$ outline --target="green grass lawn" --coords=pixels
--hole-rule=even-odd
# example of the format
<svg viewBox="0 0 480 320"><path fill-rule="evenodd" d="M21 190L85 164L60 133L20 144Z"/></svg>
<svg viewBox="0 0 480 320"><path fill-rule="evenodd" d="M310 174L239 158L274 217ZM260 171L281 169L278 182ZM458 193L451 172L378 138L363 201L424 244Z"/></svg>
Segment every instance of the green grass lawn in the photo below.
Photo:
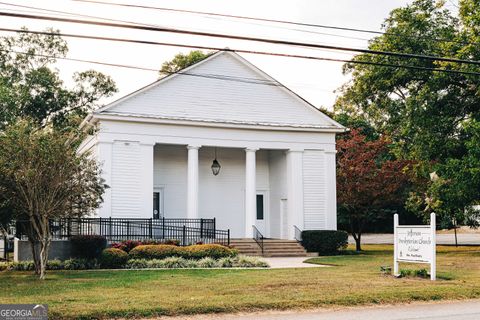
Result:
<svg viewBox="0 0 480 320"><path fill-rule="evenodd" d="M335 266L322 268L255 270L167 270L141 271L129 270L107 271L50 271L46 281L38 280L28 272L0 272L0 303L45 303L49 305L49 312L52 318L92 318L127 317L221 312L250 311L268 309L310 308L328 306L408 302L421 300L480 298L480 247L438 247L437 260L438 277L443 278L433 283L429 280L414 278L398 279L380 274L380 265L392 265L392 246L364 245L365 253L328 257L313 258L310 262L330 264ZM421 268L417 265L401 265L401 268Z"/></svg>

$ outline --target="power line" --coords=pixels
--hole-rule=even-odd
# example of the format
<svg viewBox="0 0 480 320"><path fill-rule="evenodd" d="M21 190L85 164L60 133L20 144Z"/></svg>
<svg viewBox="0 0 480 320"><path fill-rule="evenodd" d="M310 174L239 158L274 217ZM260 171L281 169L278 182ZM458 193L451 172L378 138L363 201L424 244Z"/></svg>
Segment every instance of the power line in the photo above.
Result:
<svg viewBox="0 0 480 320"><path fill-rule="evenodd" d="M405 35L390 32L386 32L375 30L348 27L344 27L327 25L308 23L297 22L293 21L274 19L263 18L243 16L238 15L224 14L209 12L169 8L130 4L89 0L71 0L78 2L91 3L105 5L117 6L133 8L149 9L154 10L176 12L200 15L222 17L246 20L250 20L267 22L302 26L337 30L362 33L384 35L390 35L400 37L418 38L417 36ZM441 42L445 42L477 45L480 43L466 42L456 40L428 37L421 37L423 38Z"/></svg>
<svg viewBox="0 0 480 320"><path fill-rule="evenodd" d="M184 72L180 70L176 72L161 72L169 75L176 74L189 76L206 78L219 80L232 81L254 84L266 85L282 87L286 87L277 81L255 78L235 76L219 74L205 73L200 73ZM82 59L64 57L60 57L49 55L11 50L0 49L0 51L13 53L18 54L28 55L49 58L70 61L78 62L116 67L134 69L145 71L153 71L157 73L160 71L158 69L143 67L121 64L117 64L98 61ZM333 93L334 89L329 90L316 88L314 89ZM293 83L291 85L297 87L301 86L305 86L303 84Z"/></svg>
<svg viewBox="0 0 480 320"><path fill-rule="evenodd" d="M192 35L211 37L227 39L240 40L259 42L281 45L297 46L301 47L326 49L338 51L342 51L362 53L408 58L422 59L432 61L438 61L478 65L480 65L480 61L435 56L384 51L346 47L291 41L237 35L233 35L187 30L171 28L147 26L123 24L110 22L101 22L86 20L82 20L56 17L0 12L0 16L7 16L11 17L53 21L62 22L110 27L124 28L150 31L174 33Z"/></svg>
<svg viewBox="0 0 480 320"><path fill-rule="evenodd" d="M141 70L146 71L153 71L158 72L159 70L158 69L143 67L135 66L120 64L110 63L106 62L102 62L91 60L72 58L64 57L60 57L49 55L35 53L35 54L27 52L23 52L11 50L0 49L0 51L7 52L11 52L17 54L29 55L33 56L49 58L69 61L86 63L102 65L108 66L125 68Z"/></svg>
<svg viewBox="0 0 480 320"><path fill-rule="evenodd" d="M32 9L47 12L78 17L89 18L107 21L118 22L141 25L150 26L159 26L161 25L153 24L140 23L138 22L125 20L115 19L89 15L73 13L65 11L49 9L30 6L15 4L4 2L0 2L0 4L16 7ZM268 26L264 24L255 23L251 23L251 24L264 26L269 27L274 27L289 30L307 33L337 37L358 40L368 41L370 39L342 35L308 30L274 26ZM2 9L11 11L15 9ZM32 13L36 13L38 12L25 11Z"/></svg>
<svg viewBox="0 0 480 320"><path fill-rule="evenodd" d="M65 11L50 9L43 8L31 6L16 4L9 3L5 2L0 2L0 4L10 6L30 9L47 12L63 15L73 16L86 18L97 19L106 21L117 22L142 25L150 25L131 21L116 19L112 19L108 18L89 15L74 13L69 12ZM3 9L1 10L5 10L7 9ZM39 12L34 12L37 13Z"/></svg>
<svg viewBox="0 0 480 320"><path fill-rule="evenodd" d="M425 67L408 65L375 62L340 59L312 56L280 53L240 49L229 49L211 46L191 45L178 43L158 42L154 41L107 37L82 35L74 34L49 32L45 31L36 31L21 29L0 28L0 31L26 33L42 35L57 35L63 37L69 37L83 39L99 40L119 42L142 44L166 46L208 50L229 51L249 54L264 55L315 60L366 65L373 65L394 68L401 68L422 71L440 72L452 74L459 74L480 76L480 72L476 72L438 68Z"/></svg>

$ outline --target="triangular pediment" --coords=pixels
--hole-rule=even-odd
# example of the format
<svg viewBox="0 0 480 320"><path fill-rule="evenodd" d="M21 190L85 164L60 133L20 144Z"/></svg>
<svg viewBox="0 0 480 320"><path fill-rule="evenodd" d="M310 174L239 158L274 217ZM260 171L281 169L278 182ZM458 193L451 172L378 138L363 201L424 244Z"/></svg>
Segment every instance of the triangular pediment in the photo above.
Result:
<svg viewBox="0 0 480 320"><path fill-rule="evenodd" d="M203 122L253 125L343 130L342 126L331 119L317 109L234 52L228 51L220 51L200 62L154 83L115 102L97 111L96 114L142 117L187 121L199 121Z"/></svg>

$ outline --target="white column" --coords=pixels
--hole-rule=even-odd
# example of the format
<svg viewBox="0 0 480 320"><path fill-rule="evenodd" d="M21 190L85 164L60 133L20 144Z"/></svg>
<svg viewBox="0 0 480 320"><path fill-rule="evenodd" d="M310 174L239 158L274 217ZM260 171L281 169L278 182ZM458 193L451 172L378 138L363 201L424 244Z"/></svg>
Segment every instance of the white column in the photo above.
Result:
<svg viewBox="0 0 480 320"><path fill-rule="evenodd" d="M332 151L325 151L324 155L325 165L325 175L326 197L326 230L337 230L337 210L336 187L336 151L334 150Z"/></svg>
<svg viewBox="0 0 480 320"><path fill-rule="evenodd" d="M297 226L300 230L304 230L304 213L303 180L303 150L294 150L292 149L287 151L287 208L288 212L287 217L287 234L289 239L295 239L295 233L294 226Z"/></svg>
<svg viewBox="0 0 480 320"><path fill-rule="evenodd" d="M187 218L193 219L199 217L198 208L198 202L199 180L199 172L198 174L199 165L198 154L200 146L189 145L187 146L188 152L188 161L187 184Z"/></svg>
<svg viewBox="0 0 480 320"><path fill-rule="evenodd" d="M107 217L111 217L112 213L111 209L112 207L111 201L112 201L111 191L112 189L112 161L113 143L111 142L99 141L96 147L96 153L99 165L102 171L101 175L104 180L104 183L109 187L105 189L103 197L103 202L100 206L98 210L98 216L103 218Z"/></svg>
<svg viewBox="0 0 480 320"><path fill-rule="evenodd" d="M151 218L153 215L153 200L154 178L153 180L154 172L154 144L149 142L145 143L140 141L140 155L141 159L140 174L140 179L141 183L140 187L141 193L141 200L140 204L141 210L141 216L147 218Z"/></svg>
<svg viewBox="0 0 480 320"><path fill-rule="evenodd" d="M257 149L253 148L245 148L246 154L246 165L245 188L245 238L253 238L253 231L252 227L255 223L256 217L256 153Z"/></svg>

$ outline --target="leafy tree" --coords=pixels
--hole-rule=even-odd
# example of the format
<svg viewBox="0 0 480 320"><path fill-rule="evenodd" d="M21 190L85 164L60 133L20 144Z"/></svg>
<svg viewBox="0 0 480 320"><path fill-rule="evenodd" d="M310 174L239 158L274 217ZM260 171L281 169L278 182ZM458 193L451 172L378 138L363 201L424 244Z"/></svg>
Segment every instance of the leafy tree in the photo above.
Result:
<svg viewBox="0 0 480 320"><path fill-rule="evenodd" d="M407 204L412 209L424 213L424 220L428 219L429 213L433 211L439 216L439 220L442 226L446 228L454 227L455 233L455 243L458 245L456 228L460 225L467 225L475 228L479 227L480 219L480 212L473 207L480 204L480 123L472 120L466 126L466 131L470 137L466 142L466 154L462 157L458 159L448 159L444 165L437 166L438 171L432 172L431 177L431 181L427 189L421 193L415 193L411 195Z"/></svg>
<svg viewBox="0 0 480 320"><path fill-rule="evenodd" d="M27 228L37 274L44 279L50 236L48 219L73 215L80 216L89 212L97 206L101 199L104 187L98 177L99 171L94 162L87 159L87 155L76 155L76 149L82 136L77 132L78 125L88 112L99 106L99 100L114 93L116 89L113 80L107 76L92 70L75 73L73 79L75 84L73 88L66 88L60 78L58 71L52 67L58 57L64 57L68 50L66 42L53 30L47 30L54 34L43 35L20 33L16 36L0 37L0 226L4 229L15 219L25 219L30 222Z"/></svg>
<svg viewBox="0 0 480 320"><path fill-rule="evenodd" d="M480 187L472 174L466 174L465 168L473 168L478 165L468 154L472 151L470 147L474 142L470 126L472 121L480 121L480 94L478 90L479 77L474 75L405 69L368 64L351 64L344 65L344 72L352 76L352 80L342 88L342 96L337 100L335 108L337 113L342 112L354 116L363 116L378 131L391 137L393 149L398 158L416 160L417 174L422 185L417 185L417 192L413 193L408 208L421 207L410 205L422 199L435 197L437 205L435 211L448 211L455 221L474 221L466 218L470 207L479 200L478 194L467 192L460 196L461 191ZM460 1L460 16L455 18L444 6L444 1L426 0L415 0L409 5L393 10L383 25L385 33L371 40L369 49L474 60L480 60L480 31L480 2L472 0ZM353 60L369 63L383 63L476 72L480 72L478 65L443 62L422 59L364 54L359 54ZM441 179L435 182L427 179L431 172L437 172Z"/></svg>
<svg viewBox="0 0 480 320"><path fill-rule="evenodd" d="M172 60L163 63L159 73L162 77L179 71L204 59L210 55L209 53L205 53L199 50L190 51L188 54L178 53Z"/></svg>
<svg viewBox="0 0 480 320"><path fill-rule="evenodd" d="M15 218L28 221L26 229L32 250L32 254L35 265L35 272L41 279L45 279L45 271L51 239L49 220L58 218L75 217L80 217L88 214L98 207L102 200L102 195L106 186L100 176L100 170L95 160L89 158L88 154L77 154L77 148L84 136L78 133L53 130L50 126L40 128L32 121L20 120L15 124L6 127L0 138L0 208L8 208Z"/></svg>
<svg viewBox="0 0 480 320"><path fill-rule="evenodd" d="M356 242L356 250L361 251L361 236L367 223L373 223L391 212L390 208L405 201L403 194L408 185L409 177L407 173L408 162L392 159L388 149L389 143L385 138L369 141L358 129L353 129L349 134L344 136L337 141L338 156L337 161L337 198L339 210L339 220L347 220L350 227L350 231Z"/></svg>
<svg viewBox="0 0 480 320"><path fill-rule="evenodd" d="M342 111L332 112L331 117L344 126L350 129L357 129L364 135L365 135L368 140L375 140L379 138L380 134L369 122L366 118L361 115L355 114L351 114L347 112Z"/></svg>
<svg viewBox="0 0 480 320"><path fill-rule="evenodd" d="M0 131L19 117L31 119L35 125L46 125L51 123L57 128L75 128L88 112L98 107L98 102L100 98L109 96L116 92L115 84L111 78L98 72L91 70L75 73L74 78L75 86L71 89L66 88L59 76L58 71L52 67L58 57L65 57L68 51L66 42L58 35L58 31L47 30L54 33L53 35L44 35L20 33L16 36L0 37Z"/></svg>

